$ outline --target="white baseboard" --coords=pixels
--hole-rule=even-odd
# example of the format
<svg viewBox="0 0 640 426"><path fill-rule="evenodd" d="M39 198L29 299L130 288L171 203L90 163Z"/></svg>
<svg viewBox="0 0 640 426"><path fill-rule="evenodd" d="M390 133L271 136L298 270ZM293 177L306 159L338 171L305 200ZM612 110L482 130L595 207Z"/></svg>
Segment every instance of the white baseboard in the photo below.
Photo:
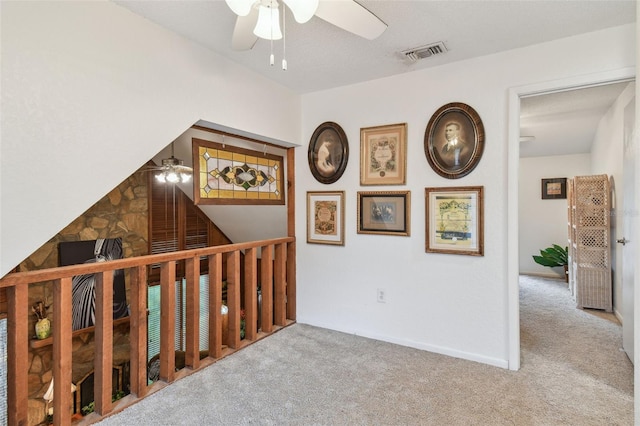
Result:
<svg viewBox="0 0 640 426"><path fill-rule="evenodd" d="M298 318L296 322L300 323L323 328L336 331L395 344L422 350L452 357L481 363L505 369L509 369L509 364L508 360L484 356L484 355L462 351L450 348L414 341L410 339L396 338L375 333L350 330L337 328L333 326L306 322L302 319Z"/></svg>
<svg viewBox="0 0 640 426"><path fill-rule="evenodd" d="M564 277L560 275L552 273L548 273L530 272L519 272L520 275L530 276L546 278L563 280L564 282Z"/></svg>
<svg viewBox="0 0 640 426"><path fill-rule="evenodd" d="M622 316L618 310L614 308L614 314L619 321L621 325L623 324L623 320Z"/></svg>

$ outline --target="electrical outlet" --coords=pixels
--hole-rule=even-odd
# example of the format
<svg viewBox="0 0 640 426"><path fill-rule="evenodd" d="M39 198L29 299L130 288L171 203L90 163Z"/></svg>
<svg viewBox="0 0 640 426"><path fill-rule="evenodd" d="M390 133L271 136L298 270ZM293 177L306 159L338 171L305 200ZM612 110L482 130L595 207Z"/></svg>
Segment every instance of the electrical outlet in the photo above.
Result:
<svg viewBox="0 0 640 426"><path fill-rule="evenodd" d="M384 289L378 288L377 291L377 302L380 303L385 303L386 301L386 292Z"/></svg>

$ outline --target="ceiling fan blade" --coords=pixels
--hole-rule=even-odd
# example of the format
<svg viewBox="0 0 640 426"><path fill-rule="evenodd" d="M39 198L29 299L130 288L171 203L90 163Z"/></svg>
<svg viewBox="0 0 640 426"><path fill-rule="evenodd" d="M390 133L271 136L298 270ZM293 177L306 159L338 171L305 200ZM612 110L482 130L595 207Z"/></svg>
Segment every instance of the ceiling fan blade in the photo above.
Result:
<svg viewBox="0 0 640 426"><path fill-rule="evenodd" d="M247 16L237 16L232 38L232 48L235 50L249 50L253 48L258 38L253 32L258 19L258 9L253 7Z"/></svg>
<svg viewBox="0 0 640 426"><path fill-rule="evenodd" d="M284 0L284 2L289 8L292 12L297 23L305 23L309 21L313 16L318 8L319 0Z"/></svg>
<svg viewBox="0 0 640 426"><path fill-rule="evenodd" d="M236 15L241 16L245 16L249 14L251 9L255 2L255 0L226 0L226 2L229 7Z"/></svg>
<svg viewBox="0 0 640 426"><path fill-rule="evenodd" d="M386 30L387 25L375 15L354 0L321 0L315 15L324 20L338 27L367 39L372 40L381 35Z"/></svg>

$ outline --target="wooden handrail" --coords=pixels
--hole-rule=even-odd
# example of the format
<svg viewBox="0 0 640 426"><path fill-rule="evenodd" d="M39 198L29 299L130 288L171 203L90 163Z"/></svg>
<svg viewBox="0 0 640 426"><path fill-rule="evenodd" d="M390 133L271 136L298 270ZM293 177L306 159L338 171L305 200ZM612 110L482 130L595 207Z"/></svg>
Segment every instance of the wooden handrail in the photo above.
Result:
<svg viewBox="0 0 640 426"><path fill-rule="evenodd" d="M77 265L8 274L0 280L0 288L8 288L7 385L8 394L7 405L8 423L14 425L28 425L28 394L27 390L29 338L28 327L28 284L53 281L53 332L54 424L64 426L71 424L72 395L65 384L72 381L72 280L75 275L96 274L94 390L96 413L90 418L92 422L141 399L159 387L147 385L147 268L151 265L160 265L161 274L160 379L168 384L185 374L175 372L174 338L175 334L175 266L177 261L186 261L186 330L185 363L189 371L195 371L294 321L295 317L295 237L279 238ZM133 396L115 405L111 402L113 326L113 271L129 268L130 286L130 389ZM201 361L199 351L199 309L200 261L205 256L209 261L209 358ZM229 337L228 348L223 350L221 306L223 255L227 262L227 293ZM246 334L244 342L240 340L241 287L245 292ZM257 327L258 316L256 291L258 278L262 287L261 333ZM245 251L244 272L245 281L241 282L240 251ZM262 250L263 256L260 277L256 267L258 249Z"/></svg>
<svg viewBox="0 0 640 426"><path fill-rule="evenodd" d="M287 243L295 241L295 237L284 237L273 239L239 243L165 253L149 255L85 264L74 265L23 272L9 273L0 280L0 288L8 287L24 283L33 283L53 280L62 277L68 277L112 270L123 269L172 261L184 260L191 257L201 257L219 253L226 253L236 251L242 251L252 247L262 247L270 244Z"/></svg>

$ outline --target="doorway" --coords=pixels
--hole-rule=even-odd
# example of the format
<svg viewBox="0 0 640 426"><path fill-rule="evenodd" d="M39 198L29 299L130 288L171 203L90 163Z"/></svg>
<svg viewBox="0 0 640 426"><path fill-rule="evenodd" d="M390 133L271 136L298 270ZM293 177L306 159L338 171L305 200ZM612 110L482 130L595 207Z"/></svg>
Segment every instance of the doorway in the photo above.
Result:
<svg viewBox="0 0 640 426"><path fill-rule="evenodd" d="M635 76L635 68L625 68L618 70L596 74L514 88L509 90L509 130L508 171L508 245L507 274L509 283L508 287L509 343L509 369L517 371L520 367L520 338L519 287L518 282L520 271L519 246L519 194L520 148L519 144L520 130L520 113L521 99L532 96L549 94L619 82L628 82L633 80ZM636 261L635 268L640 263Z"/></svg>

